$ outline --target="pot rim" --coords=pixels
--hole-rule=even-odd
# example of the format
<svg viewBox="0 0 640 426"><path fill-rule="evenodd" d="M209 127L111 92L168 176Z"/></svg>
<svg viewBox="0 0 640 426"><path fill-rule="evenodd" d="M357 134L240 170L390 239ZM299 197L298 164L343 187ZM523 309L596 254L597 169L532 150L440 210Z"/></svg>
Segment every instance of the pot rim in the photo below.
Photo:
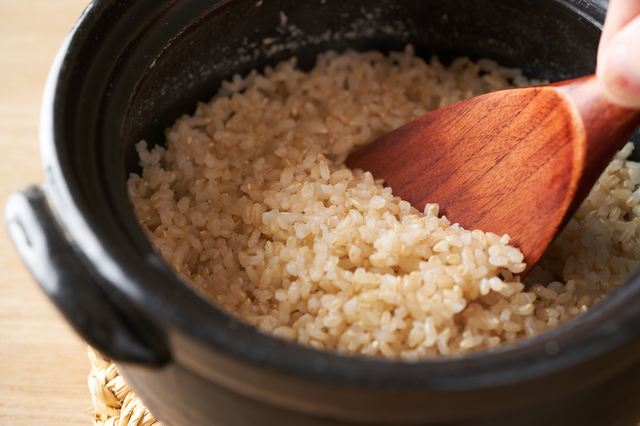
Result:
<svg viewBox="0 0 640 426"><path fill-rule="evenodd" d="M137 247L118 225L119 221L134 218L119 218L109 223L100 223L93 216L91 204L72 167L71 153L64 152L64 140L70 136L64 126L72 74L79 61L80 51L85 48L93 26L111 12L116 0L95 0L84 12L58 52L47 82L41 111L40 136L43 167L46 173L48 197L68 238L76 244L88 264L113 287L107 290L121 293L142 313L167 332L185 334L207 347L230 355L245 362L321 381L387 388L453 390L505 385L516 381L531 380L592 360L636 338L640 329L640 309L634 308L634 300L640 300L640 281L637 270L627 279L627 283L578 320L570 321L549 332L491 351L483 351L459 357L449 357L411 362L346 356L315 350L269 336L231 317L200 297L178 278L152 249L150 242L145 250ZM592 14L603 6L581 2L569 3L563 6L601 26ZM221 0L212 9L226 6L239 0ZM168 8L180 1L175 0L166 2ZM557 0L541 0L556 6Z"/></svg>

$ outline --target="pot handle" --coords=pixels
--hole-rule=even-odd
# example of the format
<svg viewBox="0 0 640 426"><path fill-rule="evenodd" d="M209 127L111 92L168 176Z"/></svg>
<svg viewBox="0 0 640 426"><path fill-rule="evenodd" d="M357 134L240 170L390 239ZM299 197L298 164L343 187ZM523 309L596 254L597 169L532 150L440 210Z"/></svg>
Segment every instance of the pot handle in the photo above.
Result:
<svg viewBox="0 0 640 426"><path fill-rule="evenodd" d="M76 245L66 237L50 208L45 192L41 186L32 186L10 196L5 209L5 220L10 235L23 260L39 284L79 335L89 344L106 356L118 362L129 362L154 367L162 366L170 359L169 352L157 328L142 318L124 310L105 289L109 287L103 278L98 276L89 269Z"/></svg>

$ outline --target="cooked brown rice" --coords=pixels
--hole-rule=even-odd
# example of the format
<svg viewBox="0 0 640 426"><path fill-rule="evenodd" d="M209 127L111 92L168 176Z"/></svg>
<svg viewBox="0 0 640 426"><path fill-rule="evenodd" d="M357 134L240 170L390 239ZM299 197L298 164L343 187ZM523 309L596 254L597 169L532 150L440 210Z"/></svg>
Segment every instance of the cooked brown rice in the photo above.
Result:
<svg viewBox="0 0 640 426"><path fill-rule="evenodd" d="M552 248L554 254L540 262L527 279L533 282L528 292L517 276L525 267L521 251L509 245L509 237L463 229L438 215L438 205L431 204L422 213L396 197L369 173L346 169L343 163L349 151L421 115L458 100L504 88L532 84L518 70L499 67L494 61L459 58L446 68L434 58L428 63L416 56L410 46L403 52L326 53L319 56L315 68L307 73L297 69L293 59L244 77L234 76L209 103L199 103L193 116L182 116L166 133L166 149L158 145L149 151L144 140L137 145L143 176L130 175L128 193L143 228L162 257L201 293L232 314L270 334L319 349L329 349L344 353L410 360L487 348L536 334L588 310L623 279L640 257L637 232L640 222L640 164L625 160L633 149L630 143L619 153Z"/></svg>

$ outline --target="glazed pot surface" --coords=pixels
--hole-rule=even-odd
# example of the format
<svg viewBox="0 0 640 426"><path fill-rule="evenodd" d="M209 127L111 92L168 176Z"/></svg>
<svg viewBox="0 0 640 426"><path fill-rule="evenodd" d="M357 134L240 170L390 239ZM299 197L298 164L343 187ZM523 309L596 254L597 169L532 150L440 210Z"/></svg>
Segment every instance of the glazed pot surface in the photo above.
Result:
<svg viewBox="0 0 640 426"><path fill-rule="evenodd" d="M399 50L411 42L420 56L438 55L444 62L461 55L492 58L507 66L520 66L527 75L555 81L594 73L598 39L606 8L599 2L492 0L424 1L255 1L231 0L218 2L141 0L136 2L94 1L66 42L53 69L43 104L42 143L48 182L44 191L35 190L13 203L16 220L14 239L22 241L23 256L47 291L86 340L116 360L134 390L167 425L266 425L297 422L310 425L355 424L491 425L578 424L632 425L638 418L639 375L640 283L635 278L587 315L539 337L489 353L414 363L347 357L313 350L266 336L232 318L201 299L154 252L137 223L125 191L128 173L139 172L134 144L144 138L152 145L164 141L164 129L183 113L191 113L197 101L209 101L225 78L274 64L295 55L303 69L310 69L317 54L328 49ZM39 270L44 255L56 274L55 285Z"/></svg>

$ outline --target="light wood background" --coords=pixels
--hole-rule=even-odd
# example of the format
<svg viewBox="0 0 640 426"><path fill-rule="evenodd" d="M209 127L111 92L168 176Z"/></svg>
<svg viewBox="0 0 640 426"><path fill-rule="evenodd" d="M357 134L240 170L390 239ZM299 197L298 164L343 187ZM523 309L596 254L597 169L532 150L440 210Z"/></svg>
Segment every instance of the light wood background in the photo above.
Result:
<svg viewBox="0 0 640 426"><path fill-rule="evenodd" d="M36 284L21 262L7 236L6 229L3 222L0 226L0 425L22 426L91 425L91 397L86 383L90 367L83 342L74 333ZM3 209L7 198L13 192L29 184L44 181L40 163L38 139L38 121L41 98L48 70L62 41L90 0L0 0L0 205Z"/></svg>

